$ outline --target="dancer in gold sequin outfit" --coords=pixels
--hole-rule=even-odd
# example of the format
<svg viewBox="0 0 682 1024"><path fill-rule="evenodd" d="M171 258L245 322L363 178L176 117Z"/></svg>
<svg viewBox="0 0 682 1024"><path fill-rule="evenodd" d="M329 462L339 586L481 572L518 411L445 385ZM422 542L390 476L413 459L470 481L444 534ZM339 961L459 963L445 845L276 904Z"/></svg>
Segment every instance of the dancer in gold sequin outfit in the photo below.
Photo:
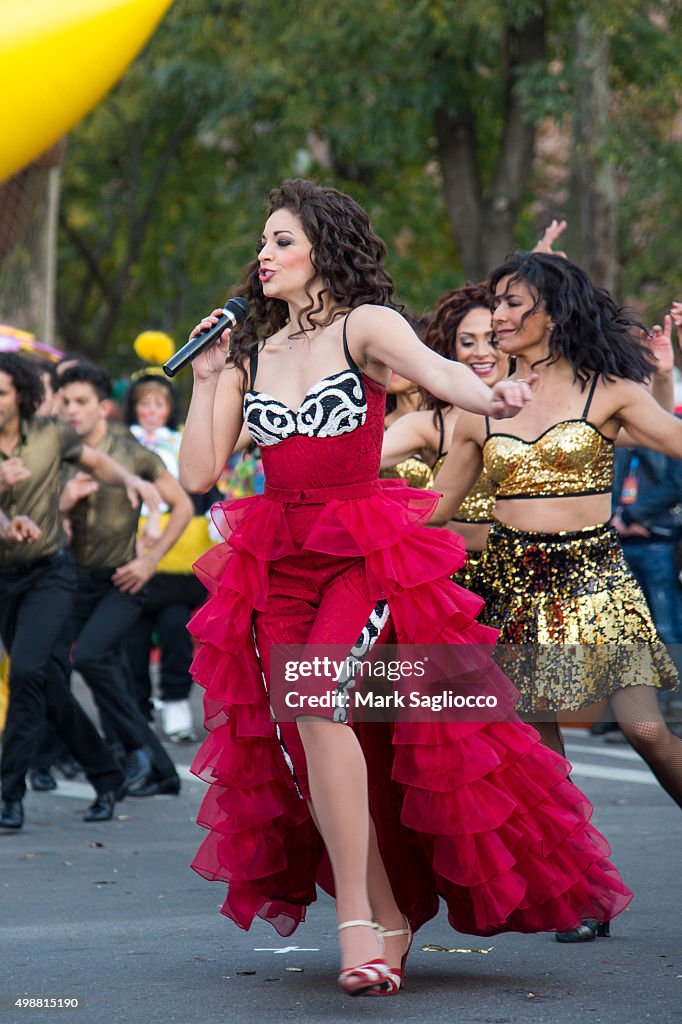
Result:
<svg viewBox="0 0 682 1024"><path fill-rule="evenodd" d="M487 622L500 628L500 642L514 646L509 668L522 692L521 709L532 718L546 743L561 752L563 748L555 713L586 707L607 696L623 733L652 769L662 786L682 807L682 742L667 729L658 705L655 689L675 687L677 675L655 630L644 597L626 565L615 533L609 526L614 440L623 427L634 442L682 458L682 423L659 407L644 385L655 369L654 360L633 333L639 325L603 291L594 287L580 267L558 256L517 252L492 274L493 326L501 350L516 359L515 379L532 381L535 401L518 416L513 432L497 431L483 418L461 413L436 489L445 493L435 521L447 522L484 467L497 487L495 522L472 588L487 599Z"/></svg>
<svg viewBox="0 0 682 1024"><path fill-rule="evenodd" d="M444 294L439 301L423 338L425 344L439 354L468 365L481 380L492 386L508 374L510 360L499 349L493 335L487 284L469 284ZM388 467L405 464L406 460L417 453L420 460L432 466L434 478L443 465L459 410L424 392L422 410L405 415L387 429L382 450L382 474L386 475ZM455 581L470 589L472 572L485 545L489 528L493 521L494 489L484 469L471 491L453 515L449 526L465 539L468 557L467 564L456 574Z"/></svg>

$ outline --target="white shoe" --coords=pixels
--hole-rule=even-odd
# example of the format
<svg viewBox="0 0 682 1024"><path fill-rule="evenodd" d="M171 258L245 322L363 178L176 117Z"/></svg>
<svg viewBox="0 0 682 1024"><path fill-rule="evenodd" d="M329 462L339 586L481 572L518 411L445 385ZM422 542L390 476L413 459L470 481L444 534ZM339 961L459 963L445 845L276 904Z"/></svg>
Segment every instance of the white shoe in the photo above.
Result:
<svg viewBox="0 0 682 1024"><path fill-rule="evenodd" d="M163 731L171 742L195 741L197 737L194 731L191 709L189 700L164 701L161 712Z"/></svg>

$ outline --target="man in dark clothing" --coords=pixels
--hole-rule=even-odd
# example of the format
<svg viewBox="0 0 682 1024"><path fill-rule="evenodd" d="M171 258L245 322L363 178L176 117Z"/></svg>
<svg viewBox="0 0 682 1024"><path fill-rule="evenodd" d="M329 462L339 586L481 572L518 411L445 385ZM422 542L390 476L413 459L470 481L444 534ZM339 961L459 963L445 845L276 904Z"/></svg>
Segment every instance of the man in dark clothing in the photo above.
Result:
<svg viewBox="0 0 682 1024"><path fill-rule="evenodd" d="M165 527L153 543L136 552L138 509L131 509L117 489L97 483L85 474L76 474L64 486L60 507L70 520L72 552L77 566L78 586L73 605L70 639L75 642L72 664L93 691L106 736L125 750L128 794L149 793L150 781L167 792L178 792L180 783L175 766L141 712L134 697L129 668L123 652L123 641L140 615L142 606L141 590L155 572L157 564L186 528L193 511L189 497L158 456L139 444L128 430L109 424L108 417L111 407L111 382L104 371L92 365L79 364L64 371L60 382L61 414L82 441L97 451L105 452L131 472L153 482L170 511Z"/></svg>
<svg viewBox="0 0 682 1024"><path fill-rule="evenodd" d="M59 510L60 477L62 464L79 464L101 482L120 488L135 505L142 500L158 505L158 492L116 463L105 453L88 448L66 424L33 415L42 399L42 386L36 371L16 354L0 352L0 484L3 508L10 521L20 514L33 520L41 534L29 543L0 545L0 638L10 658L10 698L0 760L1 797L0 828L22 828L26 774L42 735L40 726L46 715L85 771L98 796L85 814L86 822L111 819L115 801L122 793L123 775L94 726L54 669L53 652L67 625L76 582L72 558L60 548L61 532Z"/></svg>

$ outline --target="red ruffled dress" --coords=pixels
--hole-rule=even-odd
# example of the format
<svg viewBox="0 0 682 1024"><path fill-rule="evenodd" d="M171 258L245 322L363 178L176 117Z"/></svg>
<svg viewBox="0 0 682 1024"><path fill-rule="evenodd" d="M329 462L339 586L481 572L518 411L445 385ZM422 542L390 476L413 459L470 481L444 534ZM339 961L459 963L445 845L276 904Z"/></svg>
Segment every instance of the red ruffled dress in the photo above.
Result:
<svg viewBox="0 0 682 1024"><path fill-rule="evenodd" d="M320 886L333 895L333 879L324 847L308 811L305 762L295 723L277 725L271 714L269 694L269 647L274 643L328 643L353 645L378 609L383 638L389 628L399 644L494 644L496 632L475 622L483 602L449 579L467 560L463 543L452 531L425 528L439 495L407 488L402 481L378 481L386 391L356 368L346 350L348 368L315 384L297 412L254 388L255 362L245 400L245 419L262 452L267 485L264 494L216 505L213 518L226 541L208 551L194 566L211 595L189 624L200 645L191 672L204 689L206 737L191 770L209 784L197 820L208 832L191 866L204 877L229 885L222 912L245 930L257 915L286 937L296 929ZM368 765L370 807L384 861L399 905L415 929L437 914L440 897L446 901L452 928L477 935L573 929L583 918L610 919L626 907L632 896L610 861L607 841L589 822L591 804L567 778L570 764L540 744L536 730L513 718L499 722L411 721L338 725L356 728Z"/></svg>

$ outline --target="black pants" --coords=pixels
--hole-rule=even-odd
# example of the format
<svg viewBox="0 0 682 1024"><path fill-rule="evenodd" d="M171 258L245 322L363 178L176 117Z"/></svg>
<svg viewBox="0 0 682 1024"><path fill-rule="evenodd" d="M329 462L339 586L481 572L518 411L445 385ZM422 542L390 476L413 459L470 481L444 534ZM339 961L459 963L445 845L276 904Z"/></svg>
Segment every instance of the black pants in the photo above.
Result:
<svg viewBox="0 0 682 1024"><path fill-rule="evenodd" d="M3 800L22 800L26 789L26 773L37 752L46 716L75 759L82 765L89 781L98 792L117 788L123 781L122 774L95 727L64 683L63 675L55 670L54 651L67 630L75 584L75 573L70 556L61 552L47 558L8 569L0 569L0 637L10 657L10 697L0 762Z"/></svg>
<svg viewBox="0 0 682 1024"><path fill-rule="evenodd" d="M111 581L114 569L78 567L77 584L71 618L71 636L75 641L71 662L73 668L80 673L91 690L101 716L103 731L111 742L119 741L126 751L146 747L153 761L155 775L166 777L175 774L175 767L156 735L149 727L134 698L129 668L123 652L123 641L133 627L141 612L141 597L120 591Z"/></svg>
<svg viewBox="0 0 682 1024"><path fill-rule="evenodd" d="M139 706L146 712L148 708L151 694L149 667L150 654L155 632L161 652L160 695L163 700L170 701L183 700L189 697L192 684L189 668L193 655L192 639L187 629L187 623L194 610L206 597L206 590L193 575L160 573L152 578L142 590L142 613L125 639L125 652L132 672L134 691Z"/></svg>

